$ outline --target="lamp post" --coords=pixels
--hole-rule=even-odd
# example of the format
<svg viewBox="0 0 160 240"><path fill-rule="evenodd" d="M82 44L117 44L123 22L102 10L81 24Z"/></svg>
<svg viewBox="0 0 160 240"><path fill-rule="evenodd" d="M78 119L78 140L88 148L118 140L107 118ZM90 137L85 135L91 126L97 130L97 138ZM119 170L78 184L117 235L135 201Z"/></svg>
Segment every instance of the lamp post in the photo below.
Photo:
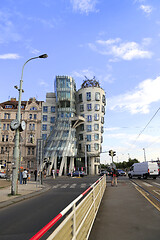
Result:
<svg viewBox="0 0 160 240"><path fill-rule="evenodd" d="M27 63L32 60L38 58L46 58L49 56L46 54L42 54L44 55L39 55L41 56L31 58L25 62L22 68L22 72L21 77L19 90L17 86L14 87L17 89L18 89L19 93L18 107L17 116L17 122L18 124L16 129L15 130L15 141L14 152L12 166L12 180L11 191L11 195L16 195L18 192L18 175L19 157L19 144L20 134L19 126L21 118L21 98L23 90L22 88L23 78L23 71L26 64Z"/></svg>
<svg viewBox="0 0 160 240"><path fill-rule="evenodd" d="M145 148L143 148L144 152L144 160L146 163L146 157Z"/></svg>

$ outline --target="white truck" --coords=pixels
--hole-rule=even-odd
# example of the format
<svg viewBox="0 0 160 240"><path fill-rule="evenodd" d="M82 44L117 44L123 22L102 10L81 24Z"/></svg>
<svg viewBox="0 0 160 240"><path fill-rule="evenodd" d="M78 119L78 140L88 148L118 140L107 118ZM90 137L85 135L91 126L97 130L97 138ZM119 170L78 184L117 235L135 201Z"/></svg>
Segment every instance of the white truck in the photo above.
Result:
<svg viewBox="0 0 160 240"><path fill-rule="evenodd" d="M138 177L140 179L142 176L144 179L151 178L156 179L156 178L159 174L159 168L157 162L154 162L150 161L148 162L136 163L131 166L133 167L131 167L129 172L128 173L128 177L130 178L134 177Z"/></svg>

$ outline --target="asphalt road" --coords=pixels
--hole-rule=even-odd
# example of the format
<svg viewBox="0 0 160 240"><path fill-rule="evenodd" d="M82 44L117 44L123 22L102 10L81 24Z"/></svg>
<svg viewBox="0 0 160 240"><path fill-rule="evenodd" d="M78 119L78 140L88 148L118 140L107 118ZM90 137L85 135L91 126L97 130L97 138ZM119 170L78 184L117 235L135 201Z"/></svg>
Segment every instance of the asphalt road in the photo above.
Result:
<svg viewBox="0 0 160 240"><path fill-rule="evenodd" d="M56 180L50 179L44 181L52 187L49 191L42 194L38 196L15 204L6 208L0 210L0 239L3 240L28 240L36 233L56 216L61 211L70 203L83 192L93 183L99 178L99 176L91 177L88 176L83 178L71 178L67 177L57 178ZM51 233L53 230L52 228L47 235Z"/></svg>

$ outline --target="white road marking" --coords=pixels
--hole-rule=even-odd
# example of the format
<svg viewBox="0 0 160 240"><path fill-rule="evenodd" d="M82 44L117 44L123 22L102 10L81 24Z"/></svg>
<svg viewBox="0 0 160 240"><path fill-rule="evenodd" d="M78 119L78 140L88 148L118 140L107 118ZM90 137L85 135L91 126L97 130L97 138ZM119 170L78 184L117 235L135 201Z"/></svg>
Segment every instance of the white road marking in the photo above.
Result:
<svg viewBox="0 0 160 240"><path fill-rule="evenodd" d="M66 188L70 185L68 184L64 184L64 185L60 187L62 188Z"/></svg>
<svg viewBox="0 0 160 240"><path fill-rule="evenodd" d="M81 184L80 188L86 188L86 183L82 184Z"/></svg>
<svg viewBox="0 0 160 240"><path fill-rule="evenodd" d="M155 182L151 182L154 184L160 186L160 184Z"/></svg>
<svg viewBox="0 0 160 240"><path fill-rule="evenodd" d="M53 189L57 188L61 186L61 184L58 184L52 187L52 189Z"/></svg>
<svg viewBox="0 0 160 240"><path fill-rule="evenodd" d="M145 182L143 182L144 185L149 187L153 187L154 186Z"/></svg>
<svg viewBox="0 0 160 240"><path fill-rule="evenodd" d="M159 192L155 190L153 190L156 194L160 195L160 192Z"/></svg>
<svg viewBox="0 0 160 240"><path fill-rule="evenodd" d="M73 184L69 187L71 188L75 188L77 184Z"/></svg>

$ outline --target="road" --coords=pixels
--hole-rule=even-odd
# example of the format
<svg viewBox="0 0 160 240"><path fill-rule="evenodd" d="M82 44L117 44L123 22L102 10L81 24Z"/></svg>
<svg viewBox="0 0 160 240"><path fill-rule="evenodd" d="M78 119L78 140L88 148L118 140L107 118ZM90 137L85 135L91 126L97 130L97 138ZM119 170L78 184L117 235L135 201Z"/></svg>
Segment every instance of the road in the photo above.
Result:
<svg viewBox="0 0 160 240"><path fill-rule="evenodd" d="M88 177L80 178L60 177L55 180L53 179L48 179L44 181L48 183L47 184L51 186L51 189L43 194L33 198L21 202L0 210L0 239L3 240L28 240L37 232L49 222L72 201L89 187L93 183L99 178L99 176L93 177L86 176Z"/></svg>

